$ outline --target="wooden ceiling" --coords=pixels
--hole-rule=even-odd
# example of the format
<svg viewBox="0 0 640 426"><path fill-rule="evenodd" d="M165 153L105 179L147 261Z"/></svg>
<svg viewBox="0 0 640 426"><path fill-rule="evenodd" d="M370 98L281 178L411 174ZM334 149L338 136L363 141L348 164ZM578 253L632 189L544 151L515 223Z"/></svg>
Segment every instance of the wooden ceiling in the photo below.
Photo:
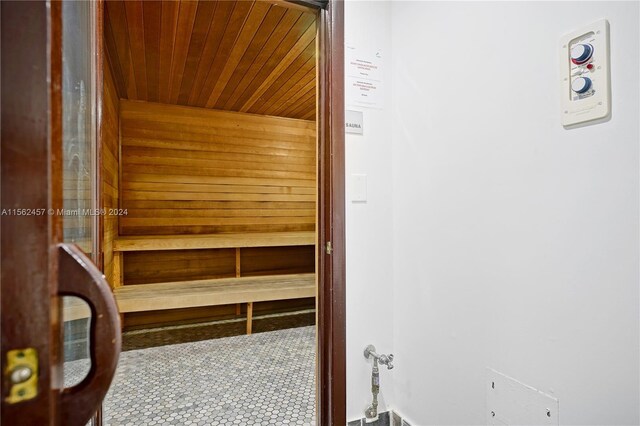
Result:
<svg viewBox="0 0 640 426"><path fill-rule="evenodd" d="M108 0L105 7L105 47L120 97L129 99L313 120L315 119L316 92L315 39L316 34L315 15L300 9L284 7L277 2L241 0L237 1L152 1Z"/></svg>

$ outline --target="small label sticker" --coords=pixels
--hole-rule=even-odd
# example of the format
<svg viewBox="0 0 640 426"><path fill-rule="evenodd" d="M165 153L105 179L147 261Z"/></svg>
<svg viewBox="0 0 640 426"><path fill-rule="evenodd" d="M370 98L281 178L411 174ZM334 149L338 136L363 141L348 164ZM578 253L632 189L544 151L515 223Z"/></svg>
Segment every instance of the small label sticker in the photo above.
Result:
<svg viewBox="0 0 640 426"><path fill-rule="evenodd" d="M363 112L359 111L350 110L346 110L345 115L345 132L355 134L363 134Z"/></svg>

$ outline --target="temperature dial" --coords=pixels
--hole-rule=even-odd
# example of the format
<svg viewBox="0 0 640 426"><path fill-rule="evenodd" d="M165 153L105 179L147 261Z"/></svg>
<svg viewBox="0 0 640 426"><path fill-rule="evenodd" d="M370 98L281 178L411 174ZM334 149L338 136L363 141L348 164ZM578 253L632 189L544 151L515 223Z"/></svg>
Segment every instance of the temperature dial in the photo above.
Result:
<svg viewBox="0 0 640 426"><path fill-rule="evenodd" d="M586 93L592 86L592 82L590 78L586 77L579 77L572 81L571 86L572 90L577 93L580 94Z"/></svg>
<svg viewBox="0 0 640 426"><path fill-rule="evenodd" d="M590 44L577 44L572 47L570 53L571 59L573 63L578 65L583 64L590 60L593 54L593 46Z"/></svg>

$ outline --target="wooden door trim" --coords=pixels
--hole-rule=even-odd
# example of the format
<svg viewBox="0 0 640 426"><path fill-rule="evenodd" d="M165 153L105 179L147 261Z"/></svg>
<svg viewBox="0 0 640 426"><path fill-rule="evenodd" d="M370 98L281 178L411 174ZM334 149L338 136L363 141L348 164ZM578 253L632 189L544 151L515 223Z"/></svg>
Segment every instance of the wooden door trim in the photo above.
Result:
<svg viewBox="0 0 640 426"><path fill-rule="evenodd" d="M30 424L53 425L57 419L57 391L62 385L62 370L48 367L61 364L60 334L61 330L57 290L57 243L62 237L62 218L48 212L62 207L62 141L61 100L61 5L57 2L2 2L1 4L2 52L1 86L2 91L1 140L1 188L3 209L33 209L20 215L10 212L2 215L0 221L1 247L1 286L2 316L12 321L2 321L2 371L5 371L7 350L31 347L37 349L40 368L38 374L38 393L34 399L10 405L5 399L9 391L8 381L3 373L2 390L1 424ZM37 305L32 304L35 295ZM51 331L42 334L43 329Z"/></svg>
<svg viewBox="0 0 640 426"><path fill-rule="evenodd" d="M92 186L98 190L92 196L95 209L102 209L103 206L102 197L104 191L103 172L102 138L103 124L103 112L104 68L104 0L93 0L94 16L94 25L93 42L96 52L93 58L94 74L93 83L95 88L94 92L95 120L95 153L94 158L95 162L94 175L95 180ZM104 257L103 250L104 228L104 215L100 214L95 217L94 228L96 232L94 240L94 247L97 251L93 258L95 264L104 272Z"/></svg>
<svg viewBox="0 0 640 426"><path fill-rule="evenodd" d="M342 0L330 0L318 13L318 130L319 138L318 163L318 361L317 424L322 425L346 425L346 294L345 195L344 74L344 4ZM318 1L304 1L311 6Z"/></svg>

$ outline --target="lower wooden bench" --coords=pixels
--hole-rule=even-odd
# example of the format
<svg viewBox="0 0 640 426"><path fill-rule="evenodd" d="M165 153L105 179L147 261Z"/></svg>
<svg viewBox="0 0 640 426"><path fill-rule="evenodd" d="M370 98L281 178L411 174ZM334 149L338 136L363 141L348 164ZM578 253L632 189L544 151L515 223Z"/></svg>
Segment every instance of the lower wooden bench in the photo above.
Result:
<svg viewBox="0 0 640 426"><path fill-rule="evenodd" d="M253 302L315 297L316 293L315 273L302 274L229 278L133 285L124 285L113 290L121 313L208 306L243 303L247 303L247 334L251 334L252 326Z"/></svg>

